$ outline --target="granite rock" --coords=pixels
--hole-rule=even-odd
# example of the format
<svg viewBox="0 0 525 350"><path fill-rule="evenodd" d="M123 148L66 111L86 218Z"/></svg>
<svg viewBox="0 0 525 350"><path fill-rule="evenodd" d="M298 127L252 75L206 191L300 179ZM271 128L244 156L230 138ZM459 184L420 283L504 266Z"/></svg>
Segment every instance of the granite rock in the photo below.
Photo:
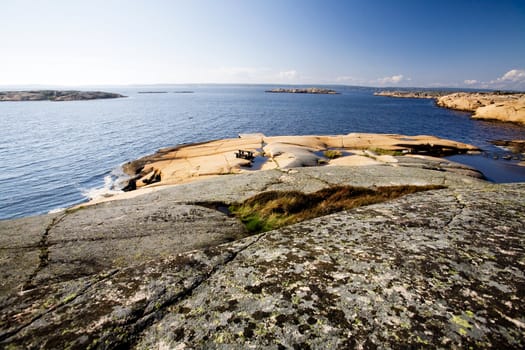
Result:
<svg viewBox="0 0 525 350"><path fill-rule="evenodd" d="M413 167L383 165L351 168L337 166L264 171L221 177L163 189L129 199L108 202L51 215L0 222L2 288L0 296L0 348L97 348L101 349L202 348L397 348L416 347L439 348L523 348L525 344L525 213L525 184L496 185L452 172ZM230 203L241 201L263 191L293 189L311 193L335 183L366 187L401 184L445 184L447 189L416 193L390 201L322 217L249 237L237 220L218 210Z"/></svg>

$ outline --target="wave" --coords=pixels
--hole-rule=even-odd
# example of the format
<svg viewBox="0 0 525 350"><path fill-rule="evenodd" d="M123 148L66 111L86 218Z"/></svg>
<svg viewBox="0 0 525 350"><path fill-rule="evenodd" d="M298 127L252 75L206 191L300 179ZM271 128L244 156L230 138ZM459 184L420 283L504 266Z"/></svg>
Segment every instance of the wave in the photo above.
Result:
<svg viewBox="0 0 525 350"><path fill-rule="evenodd" d="M98 187L81 190L83 196L90 200L94 200L98 199L112 196L123 192L122 189L127 183L129 179L129 175L125 174L121 166L113 169L109 175L104 176L104 183L102 187Z"/></svg>
<svg viewBox="0 0 525 350"><path fill-rule="evenodd" d="M57 209L53 209L49 211L48 210L48 214L53 214L62 212L66 210L68 208L55 208Z"/></svg>

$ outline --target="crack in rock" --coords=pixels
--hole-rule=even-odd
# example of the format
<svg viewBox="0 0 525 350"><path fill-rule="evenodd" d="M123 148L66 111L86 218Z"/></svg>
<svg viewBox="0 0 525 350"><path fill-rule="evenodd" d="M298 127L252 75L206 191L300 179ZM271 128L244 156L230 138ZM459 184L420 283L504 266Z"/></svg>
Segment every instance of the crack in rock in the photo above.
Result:
<svg viewBox="0 0 525 350"><path fill-rule="evenodd" d="M26 291L35 288L33 281L39 272L48 265L49 261L49 244L48 240L51 230L65 218L69 214L66 212L52 219L52 222L47 226L42 234L41 240L38 245L39 253L39 263L35 270L29 275L27 280L22 287L22 291Z"/></svg>
<svg viewBox="0 0 525 350"><path fill-rule="evenodd" d="M451 217L450 220L445 223L443 229L445 230L451 227L454 222L462 215L466 207L466 205L461 199L461 194L454 192L453 194L453 198L454 198L457 204L457 208L455 212Z"/></svg>
<svg viewBox="0 0 525 350"><path fill-rule="evenodd" d="M105 280L116 274L120 270L116 269L100 276L94 281L88 283L75 293L71 294L60 302L52 306L44 311L39 313L31 318L28 322L20 325L14 329L10 330L0 333L0 342L9 342L9 338L15 336L23 330L31 325L42 317L55 311L74 301L78 297L85 294L91 287L95 286Z"/></svg>

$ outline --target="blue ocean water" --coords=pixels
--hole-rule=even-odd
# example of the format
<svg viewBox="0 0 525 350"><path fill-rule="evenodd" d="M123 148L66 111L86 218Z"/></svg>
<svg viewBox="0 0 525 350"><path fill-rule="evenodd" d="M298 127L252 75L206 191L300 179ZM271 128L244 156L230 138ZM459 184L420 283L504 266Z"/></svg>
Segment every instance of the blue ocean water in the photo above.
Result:
<svg viewBox="0 0 525 350"><path fill-rule="evenodd" d="M516 139L525 137L525 128L518 125L471 120L468 113L452 111L437 107L432 100L416 99L399 99L374 96L372 88L347 87L334 87L341 95L271 94L263 92L274 86L194 85L188 86L149 87L145 90L168 91L161 94L141 94L142 88L103 88L104 91L118 92L129 97L120 99L64 102L0 102L0 170L0 219L19 217L38 214L80 203L99 192L115 190L115 179L119 178L119 164L154 152L160 148L185 143L234 137L241 133L261 132L270 135L344 134L352 132L396 133L409 135L428 134L473 144L490 151L498 150L487 141L497 139ZM488 178L497 181L525 181L525 170L511 162L491 160ZM194 93L173 93L181 90L190 90Z"/></svg>

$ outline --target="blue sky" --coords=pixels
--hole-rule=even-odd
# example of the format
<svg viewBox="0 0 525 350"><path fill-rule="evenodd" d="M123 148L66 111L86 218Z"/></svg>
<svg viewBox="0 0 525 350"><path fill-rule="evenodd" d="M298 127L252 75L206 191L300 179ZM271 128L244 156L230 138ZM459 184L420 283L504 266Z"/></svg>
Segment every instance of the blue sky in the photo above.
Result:
<svg viewBox="0 0 525 350"><path fill-rule="evenodd" d="M0 85L31 84L56 85L89 85L199 83L341 84L374 86L471 87L525 89L525 1L441 1L265 0L167 0L121 1L111 0L69 1L0 0Z"/></svg>

